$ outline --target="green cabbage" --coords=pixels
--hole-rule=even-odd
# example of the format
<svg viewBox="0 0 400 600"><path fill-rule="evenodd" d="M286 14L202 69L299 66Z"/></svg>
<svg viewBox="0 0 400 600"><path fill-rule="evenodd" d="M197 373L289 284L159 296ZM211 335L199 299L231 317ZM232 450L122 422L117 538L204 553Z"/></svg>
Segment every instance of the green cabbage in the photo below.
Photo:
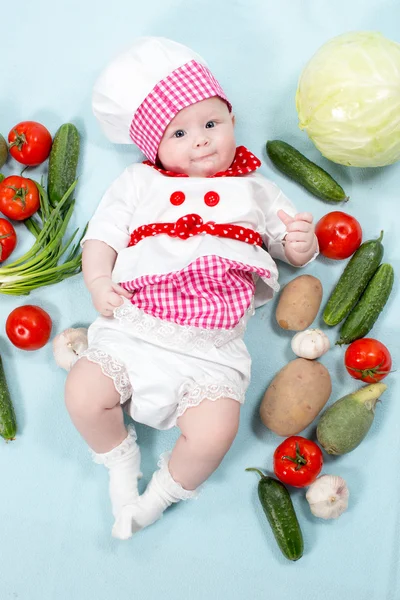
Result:
<svg viewBox="0 0 400 600"><path fill-rule="evenodd" d="M301 74L296 95L296 104L300 128L305 130L316 146L325 157L337 163L350 166L372 167L388 165L400 160L400 45L375 32L350 32L331 39L318 50L308 63Z"/></svg>

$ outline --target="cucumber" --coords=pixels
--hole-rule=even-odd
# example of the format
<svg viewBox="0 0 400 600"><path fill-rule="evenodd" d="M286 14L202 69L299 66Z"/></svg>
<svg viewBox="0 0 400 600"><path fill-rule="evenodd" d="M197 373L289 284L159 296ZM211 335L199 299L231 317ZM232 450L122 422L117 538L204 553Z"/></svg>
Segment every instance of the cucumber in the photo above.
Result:
<svg viewBox="0 0 400 600"><path fill-rule="evenodd" d="M320 199L334 202L341 202L349 200L342 187L323 169L308 159L291 145L285 142L279 140L267 141L266 148L267 154L275 166L280 170L305 188L314 195Z"/></svg>
<svg viewBox="0 0 400 600"><path fill-rule="evenodd" d="M58 204L66 192L76 179L76 174L79 156L80 144L79 134L77 128L71 123L62 124L54 136L49 158L48 177L47 191L50 203L54 208ZM72 199L72 197L63 210L66 211Z"/></svg>
<svg viewBox="0 0 400 600"><path fill-rule="evenodd" d="M380 396L388 387L382 383L375 383L361 388L355 392L347 395L338 400L327 409L320 419L317 426L317 437L318 441L328 454L341 455L350 452L360 444L367 434L373 422L375 406Z"/></svg>
<svg viewBox="0 0 400 600"><path fill-rule="evenodd" d="M276 479L265 475L258 469L252 468L247 468L246 471L256 471L261 477L258 484L258 496L265 514L267 518L279 547L285 557L290 560L295 561L302 557L304 548L303 538L299 523L289 493L284 485Z"/></svg>
<svg viewBox="0 0 400 600"><path fill-rule="evenodd" d="M327 303L323 313L323 319L326 324L330 326L336 325L340 322L348 315L359 299L378 267L382 259L384 250L381 241L383 237L383 232L382 230L378 240L370 240L363 243L355 252L347 264Z"/></svg>
<svg viewBox="0 0 400 600"><path fill-rule="evenodd" d="M364 337L372 328L388 299L392 289L394 280L394 272L393 268L390 264L384 263L379 266L366 288L359 301L350 313L340 329L340 338L336 343L337 345L348 344L357 339Z"/></svg>
<svg viewBox="0 0 400 600"><path fill-rule="evenodd" d="M17 427L15 414L6 380L1 357L0 355L0 435L7 440L12 440L15 438Z"/></svg>

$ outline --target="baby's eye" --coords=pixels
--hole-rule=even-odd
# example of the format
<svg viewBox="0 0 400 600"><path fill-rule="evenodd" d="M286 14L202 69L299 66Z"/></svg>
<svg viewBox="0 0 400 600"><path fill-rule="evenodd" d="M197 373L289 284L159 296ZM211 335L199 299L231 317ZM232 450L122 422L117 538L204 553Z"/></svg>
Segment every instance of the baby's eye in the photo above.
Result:
<svg viewBox="0 0 400 600"><path fill-rule="evenodd" d="M185 134L186 133L182 130L177 130L173 135L173 137L179 138L184 136Z"/></svg>
<svg viewBox="0 0 400 600"><path fill-rule="evenodd" d="M209 121L207 122L205 127L208 128L213 128L215 125L215 121Z"/></svg>

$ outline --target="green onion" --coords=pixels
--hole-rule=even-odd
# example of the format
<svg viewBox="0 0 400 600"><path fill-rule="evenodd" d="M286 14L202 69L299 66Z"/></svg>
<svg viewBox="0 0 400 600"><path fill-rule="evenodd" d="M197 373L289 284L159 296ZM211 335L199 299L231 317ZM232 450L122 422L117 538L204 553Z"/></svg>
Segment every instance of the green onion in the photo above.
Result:
<svg viewBox="0 0 400 600"><path fill-rule="evenodd" d="M64 243L63 239L74 208L75 202L70 197L77 183L77 178L64 195L55 208L50 207L48 197L44 187L36 183L40 196L40 208L36 215L25 221L27 228L36 238L32 248L15 261L0 268L0 293L11 295L26 295L36 288L56 283L81 272L81 260L80 243L86 231L86 227L78 241L72 246L78 231L77 229ZM41 223L36 217L40 217Z"/></svg>

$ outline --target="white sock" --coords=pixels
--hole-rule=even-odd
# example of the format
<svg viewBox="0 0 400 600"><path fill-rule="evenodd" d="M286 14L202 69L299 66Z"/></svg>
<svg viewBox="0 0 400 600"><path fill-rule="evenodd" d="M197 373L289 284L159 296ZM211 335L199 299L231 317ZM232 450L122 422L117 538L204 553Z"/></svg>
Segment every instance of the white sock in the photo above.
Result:
<svg viewBox="0 0 400 600"><path fill-rule="evenodd" d="M108 452L103 454L99 454L92 452L93 459L96 463L103 464L109 469L109 492L111 500L113 514L116 519L122 508L127 505L131 505L136 502L139 496L138 493L137 481L143 475L140 471L140 449L136 442L137 436L133 426L129 426L127 436L120 445Z"/></svg>
<svg viewBox="0 0 400 600"><path fill-rule="evenodd" d="M128 539L136 532L152 524L160 518L165 510L172 504L179 501L197 497L199 491L195 490L186 490L172 478L168 468L168 461L171 453L166 453L161 456L159 464L160 468L153 475L145 491L134 504L123 507L116 519L112 532L113 536L120 539Z"/></svg>

